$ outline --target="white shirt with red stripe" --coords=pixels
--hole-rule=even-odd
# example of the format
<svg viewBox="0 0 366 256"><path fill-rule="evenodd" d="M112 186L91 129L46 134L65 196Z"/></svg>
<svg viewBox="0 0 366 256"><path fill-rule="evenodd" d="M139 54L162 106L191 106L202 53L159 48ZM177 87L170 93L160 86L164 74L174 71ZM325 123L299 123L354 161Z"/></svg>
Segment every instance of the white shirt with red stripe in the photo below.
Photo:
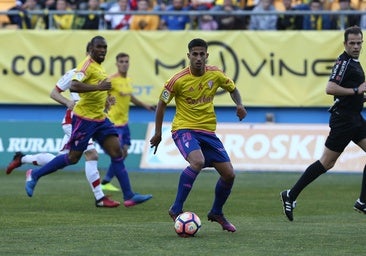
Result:
<svg viewBox="0 0 366 256"><path fill-rule="evenodd" d="M69 90L71 86L72 78L76 70L77 69L73 69L68 71L57 81L56 86L56 88L60 93L65 91ZM67 109L64 117L62 121L62 125L67 124L71 124L72 118L72 110L68 109ZM70 91L70 96L73 101L77 102L80 98L78 94L79 93L71 92Z"/></svg>

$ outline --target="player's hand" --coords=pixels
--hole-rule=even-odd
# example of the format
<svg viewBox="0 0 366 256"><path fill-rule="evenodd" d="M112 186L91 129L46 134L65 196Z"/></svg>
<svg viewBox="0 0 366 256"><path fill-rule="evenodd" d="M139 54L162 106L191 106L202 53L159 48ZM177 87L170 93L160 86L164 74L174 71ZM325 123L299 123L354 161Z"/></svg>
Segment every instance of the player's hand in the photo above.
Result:
<svg viewBox="0 0 366 256"><path fill-rule="evenodd" d="M243 105L238 105L237 108L236 115L238 116L239 120L240 121L241 121L246 117L247 113L247 112Z"/></svg>
<svg viewBox="0 0 366 256"><path fill-rule="evenodd" d="M158 147L158 146L160 143L162 139L160 134L154 134L154 135L150 140L150 147L153 148L155 147L154 152L154 154L156 154Z"/></svg>
<svg viewBox="0 0 366 256"><path fill-rule="evenodd" d="M149 111L155 111L156 110L156 106L154 105L149 105L148 108Z"/></svg>
<svg viewBox="0 0 366 256"><path fill-rule="evenodd" d="M110 90L111 88L111 83L107 78L99 82L97 87L99 91L101 91Z"/></svg>
<svg viewBox="0 0 366 256"><path fill-rule="evenodd" d="M366 92L366 82L363 82L358 88L358 92L359 94L364 93Z"/></svg>

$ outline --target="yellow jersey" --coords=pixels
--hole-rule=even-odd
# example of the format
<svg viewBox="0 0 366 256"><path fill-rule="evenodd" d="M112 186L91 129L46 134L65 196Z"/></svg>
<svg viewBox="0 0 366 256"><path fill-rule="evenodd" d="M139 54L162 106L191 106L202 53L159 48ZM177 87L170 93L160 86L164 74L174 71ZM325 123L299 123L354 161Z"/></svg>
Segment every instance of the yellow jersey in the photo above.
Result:
<svg viewBox="0 0 366 256"><path fill-rule="evenodd" d="M119 126L126 125L128 122L131 96L133 92L132 82L131 78L127 77L123 77L118 73L110 76L110 79L112 87L110 91L110 95L115 97L116 101L115 104L110 107L108 114L109 119L113 122L115 126Z"/></svg>
<svg viewBox="0 0 366 256"><path fill-rule="evenodd" d="M73 110L74 114L83 118L92 120L101 121L106 118L105 107L106 102L108 94L108 91L93 91L91 92L87 92L79 93L80 99L75 106ZM77 67L72 79L87 84L92 85L96 85L107 77L105 70L100 64L96 62L88 55Z"/></svg>
<svg viewBox="0 0 366 256"><path fill-rule="evenodd" d="M176 113L172 125L172 131L183 129L194 129L208 131L215 131L217 122L213 101L216 93L219 88L221 88L229 92L234 91L235 87L233 80L228 77L218 68L214 66L206 66L205 73L201 76L195 76L191 74L189 66L185 68L171 77L165 84L160 96L160 99L167 104L175 97Z"/></svg>

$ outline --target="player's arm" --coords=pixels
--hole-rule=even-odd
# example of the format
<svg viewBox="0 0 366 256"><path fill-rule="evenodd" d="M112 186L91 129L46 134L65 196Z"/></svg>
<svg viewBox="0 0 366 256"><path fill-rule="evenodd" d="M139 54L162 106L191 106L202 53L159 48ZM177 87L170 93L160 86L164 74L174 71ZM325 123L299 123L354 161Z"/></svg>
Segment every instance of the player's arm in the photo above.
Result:
<svg viewBox="0 0 366 256"><path fill-rule="evenodd" d="M326 92L328 95L339 96L347 96L358 94L362 94L366 92L366 83L364 82L360 85L358 87L352 88L346 88L341 86L334 82L330 81L328 81L326 88Z"/></svg>
<svg viewBox="0 0 366 256"><path fill-rule="evenodd" d="M160 99L157 105L155 117L155 133L151 139L150 140L150 144L151 148L154 148L155 146L154 154L156 153L158 146L161 141L162 137L162 126L165 112L167 104L161 100Z"/></svg>
<svg viewBox="0 0 366 256"><path fill-rule="evenodd" d="M133 95L131 95L131 102L136 106L142 107L146 109L147 110L151 111L155 111L156 107L157 106L151 105L149 105L144 103L138 99Z"/></svg>
<svg viewBox="0 0 366 256"><path fill-rule="evenodd" d="M74 101L70 100L62 95L60 90L56 87L51 91L50 96L50 98L72 110L75 104Z"/></svg>
<svg viewBox="0 0 366 256"><path fill-rule="evenodd" d="M233 101L236 105L236 114L238 117L240 121L246 117L247 113L247 112L245 108L242 103L241 96L237 88L235 88L231 93L230 91L230 95Z"/></svg>
<svg viewBox="0 0 366 256"><path fill-rule="evenodd" d="M97 85L92 85L81 82L77 80L72 80L71 84L70 91L75 92L81 93L85 92L100 91L110 90L111 88L111 82L106 78L98 83Z"/></svg>

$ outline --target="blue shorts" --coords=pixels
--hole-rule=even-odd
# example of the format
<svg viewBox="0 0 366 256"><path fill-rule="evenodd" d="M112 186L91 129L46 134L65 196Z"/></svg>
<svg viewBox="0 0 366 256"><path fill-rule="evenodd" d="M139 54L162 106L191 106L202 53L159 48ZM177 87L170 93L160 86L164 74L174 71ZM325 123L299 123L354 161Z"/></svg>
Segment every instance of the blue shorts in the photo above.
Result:
<svg viewBox="0 0 366 256"><path fill-rule="evenodd" d="M66 146L69 149L76 151L84 151L87 147L90 139L92 138L103 148L103 142L106 137L110 135L114 135L117 136L117 132L112 122L107 118L102 121L93 121L85 119L79 117L74 114L72 120L72 131L70 139Z"/></svg>
<svg viewBox="0 0 366 256"><path fill-rule="evenodd" d="M183 130L178 130L172 133L172 137L177 147L182 155L186 160L188 154L194 150L201 150L204 156L205 160L205 167L213 167L213 163L230 162L230 159L222 143L215 133L211 132L201 131L196 130L182 129Z"/></svg>
<svg viewBox="0 0 366 256"><path fill-rule="evenodd" d="M123 148L126 145L130 146L131 145L131 141L130 130L128 124L121 126L115 126L115 127L117 131L120 143Z"/></svg>

